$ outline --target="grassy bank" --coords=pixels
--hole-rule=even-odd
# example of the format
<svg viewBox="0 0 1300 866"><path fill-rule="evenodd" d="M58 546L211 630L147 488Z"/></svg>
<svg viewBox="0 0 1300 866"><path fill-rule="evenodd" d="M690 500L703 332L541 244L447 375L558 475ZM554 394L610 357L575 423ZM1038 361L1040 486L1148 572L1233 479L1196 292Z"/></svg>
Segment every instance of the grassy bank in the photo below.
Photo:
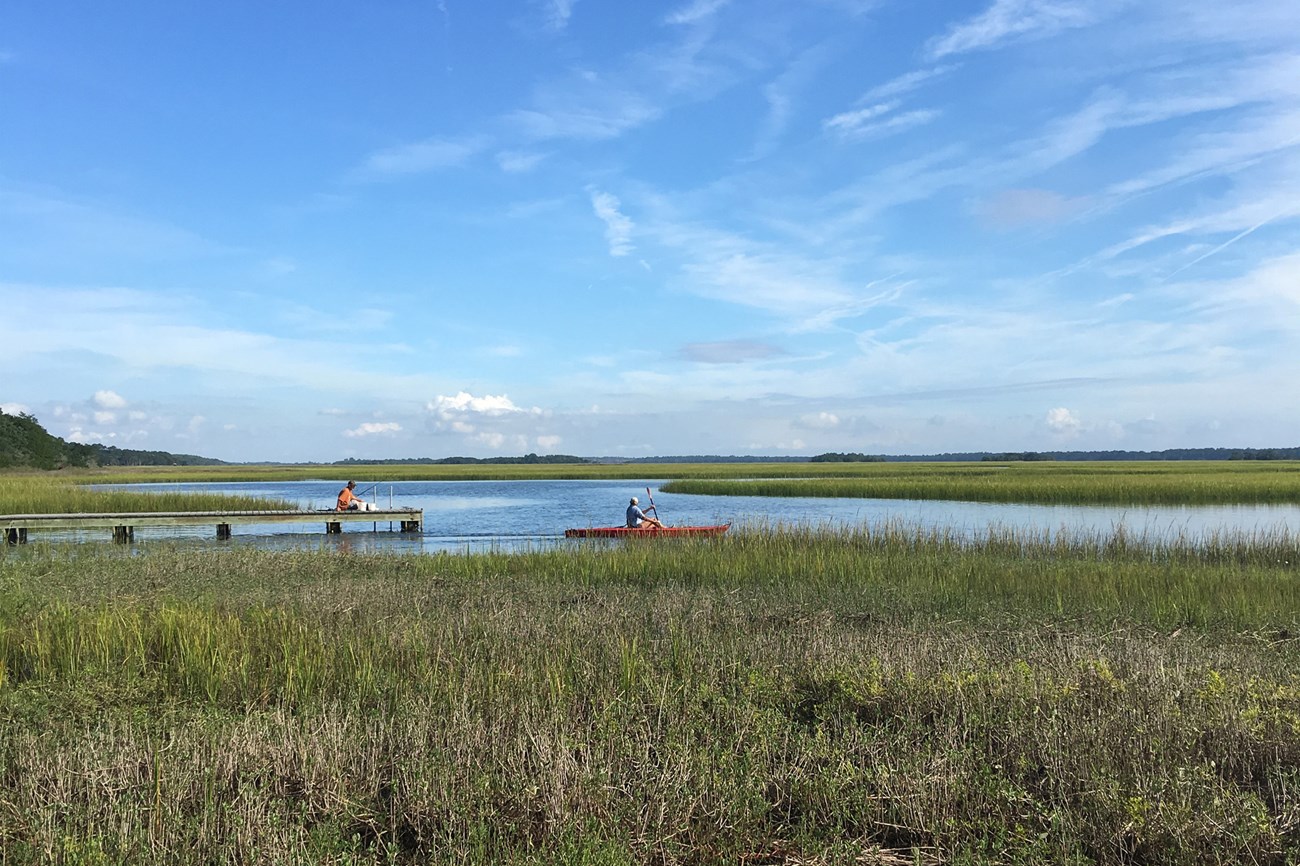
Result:
<svg viewBox="0 0 1300 866"><path fill-rule="evenodd" d="M535 553L408 557L159 549L144 557L38 545L0 557L0 861L103 863L904 863L1284 863L1300 854L1300 596L1296 538L1280 535L1146 546L1122 537L1028 538L998 532L973 545L888 527L870 531L783 530L696 543L574 547Z"/></svg>
<svg viewBox="0 0 1300 866"><path fill-rule="evenodd" d="M1162 504L1166 505L1273 504L1300 502L1300 462L1188 462L1116 463L906 464L865 464L852 475L829 472L816 477L770 477L755 473L742 478L680 477L662 486L665 492L685 494L917 499L1054 504Z"/></svg>
<svg viewBox="0 0 1300 866"><path fill-rule="evenodd" d="M80 484L65 474L54 476L38 473L9 473L4 476L5 500L0 509L5 514L48 514L115 513L221 510L234 511L244 510L257 511L298 508L296 503L259 497L210 493L132 490L99 490L86 486L89 481L82 475ZM98 477L104 483L116 483L103 476Z"/></svg>

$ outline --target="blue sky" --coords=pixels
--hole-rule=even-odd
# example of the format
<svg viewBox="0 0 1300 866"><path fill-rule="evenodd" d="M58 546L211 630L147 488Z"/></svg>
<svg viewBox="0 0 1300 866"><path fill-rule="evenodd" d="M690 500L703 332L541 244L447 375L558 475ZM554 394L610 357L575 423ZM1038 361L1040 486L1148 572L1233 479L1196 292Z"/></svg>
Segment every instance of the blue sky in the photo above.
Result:
<svg viewBox="0 0 1300 866"><path fill-rule="evenodd" d="M630 3L589 0L434 0L367 4L51 2L0 6L0 409L33 412L51 432L72 440L252 461L555 453L605 455L881 453L1300 445L1300 4L1263 0L690 0Z"/></svg>

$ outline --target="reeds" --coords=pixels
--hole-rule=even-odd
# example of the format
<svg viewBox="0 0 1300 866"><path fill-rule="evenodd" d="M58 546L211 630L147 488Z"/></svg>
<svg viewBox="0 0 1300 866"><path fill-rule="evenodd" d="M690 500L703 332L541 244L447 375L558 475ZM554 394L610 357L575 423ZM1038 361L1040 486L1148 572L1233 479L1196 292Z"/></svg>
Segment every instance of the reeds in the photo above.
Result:
<svg viewBox="0 0 1300 866"><path fill-rule="evenodd" d="M122 489L96 489L74 483L74 476L59 475L11 474L5 476L5 502L1 510L6 514L131 513L140 512L197 511L256 511L296 509L296 503L261 497L182 491L146 491Z"/></svg>
<svg viewBox="0 0 1300 866"><path fill-rule="evenodd" d="M773 526L721 539L505 553L406 557L169 548L131 557L112 550L35 545L0 557L0 863L95 863L1089 863L1286 862L1300 853L1300 607L1294 537L1213 538L1153 545L1121 536L1031 537L996 531L976 540L894 526L865 530Z"/></svg>
<svg viewBox="0 0 1300 866"><path fill-rule="evenodd" d="M1208 461L1201 462L1151 463L900 464L867 464L851 476L826 474L815 477L771 477L757 472L743 478L681 477L662 486L664 492L686 494L914 499L1055 504L1152 504L1191 505L1300 502L1300 466L1294 462L1270 464Z"/></svg>

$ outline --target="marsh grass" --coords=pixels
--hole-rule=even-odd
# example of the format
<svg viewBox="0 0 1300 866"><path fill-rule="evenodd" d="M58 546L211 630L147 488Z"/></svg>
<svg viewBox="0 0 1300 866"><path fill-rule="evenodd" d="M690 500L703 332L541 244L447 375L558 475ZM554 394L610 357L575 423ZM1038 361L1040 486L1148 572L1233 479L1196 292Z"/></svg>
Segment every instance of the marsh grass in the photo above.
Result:
<svg viewBox="0 0 1300 866"><path fill-rule="evenodd" d="M341 474L376 481L422 480L672 479L662 487L665 492L722 495L814 496L1079 504L1169 504L1300 503L1300 461L1046 461L1001 463L948 462L922 463L785 463L451 465L250 466L138 467L69 472L66 477L79 483L273 481L337 478Z"/></svg>
<svg viewBox="0 0 1300 866"><path fill-rule="evenodd" d="M171 491L109 490L95 489L76 483L73 476L38 474L10 474L5 476L5 514L131 513L140 512L195 511L255 511L296 509L297 505L291 502L260 497L207 493Z"/></svg>
<svg viewBox="0 0 1300 866"><path fill-rule="evenodd" d="M1285 534L1149 544L1122 536L1030 537L996 530L977 540L895 527L857 530L781 527L674 545L580 545L538 552L406 557L172 548L127 557L110 550L38 545L0 557L0 863L212 863L1286 863L1300 853L1300 699L1296 539Z"/></svg>
<svg viewBox="0 0 1300 866"><path fill-rule="evenodd" d="M664 492L685 494L916 499L1057 504L1155 504L1192 505L1300 502L1300 463L1292 461L1265 464L1222 461L1179 462L955 464L864 464L855 472L828 470L814 477L775 477L756 472L743 477L677 477L662 487Z"/></svg>

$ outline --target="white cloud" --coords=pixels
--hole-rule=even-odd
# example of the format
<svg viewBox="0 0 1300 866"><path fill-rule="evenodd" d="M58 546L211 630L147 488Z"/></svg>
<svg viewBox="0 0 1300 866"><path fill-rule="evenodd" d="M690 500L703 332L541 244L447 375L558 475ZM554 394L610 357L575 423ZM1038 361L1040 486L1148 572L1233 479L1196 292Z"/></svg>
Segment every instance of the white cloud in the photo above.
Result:
<svg viewBox="0 0 1300 866"><path fill-rule="evenodd" d="M799 420L800 425L807 428L820 429L832 429L838 427L841 419L835 414L830 412L823 411L813 414L807 414L800 417Z"/></svg>
<svg viewBox="0 0 1300 866"><path fill-rule="evenodd" d="M94 404L101 409L120 409L127 407L127 401L122 397L116 393L110 390L100 390L95 393L92 399Z"/></svg>
<svg viewBox="0 0 1300 866"><path fill-rule="evenodd" d="M1064 407L1049 409L1045 420L1048 427L1056 433L1068 435L1074 435L1079 431L1082 425L1075 413Z"/></svg>
<svg viewBox="0 0 1300 866"><path fill-rule="evenodd" d="M0 412L11 415L27 414L30 413L29 407L21 403L9 402L0 403Z"/></svg>
<svg viewBox="0 0 1300 866"><path fill-rule="evenodd" d="M389 435L402 431L401 425L396 422L366 422L351 430L344 431L343 436L350 438L357 438L378 435Z"/></svg>
<svg viewBox="0 0 1300 866"><path fill-rule="evenodd" d="M528 412L539 413L540 409L526 410L518 407L505 395L475 397L464 390L453 396L439 395L425 407L439 418L448 419L466 415L500 416Z"/></svg>
<svg viewBox="0 0 1300 866"><path fill-rule="evenodd" d="M96 411L92 413L92 417L95 423L101 425L108 425L116 423L117 418L115 413L110 411Z"/></svg>
<svg viewBox="0 0 1300 866"><path fill-rule="evenodd" d="M552 450L559 446L563 440L559 435L545 435L543 436L538 436L536 440L538 446L543 449L548 450Z"/></svg>
<svg viewBox="0 0 1300 866"><path fill-rule="evenodd" d="M595 213L606 225L605 235L609 246L609 255L617 257L628 255L633 249L630 239L634 226L633 221L619 211L620 202L614 195L590 189L591 202Z"/></svg>

